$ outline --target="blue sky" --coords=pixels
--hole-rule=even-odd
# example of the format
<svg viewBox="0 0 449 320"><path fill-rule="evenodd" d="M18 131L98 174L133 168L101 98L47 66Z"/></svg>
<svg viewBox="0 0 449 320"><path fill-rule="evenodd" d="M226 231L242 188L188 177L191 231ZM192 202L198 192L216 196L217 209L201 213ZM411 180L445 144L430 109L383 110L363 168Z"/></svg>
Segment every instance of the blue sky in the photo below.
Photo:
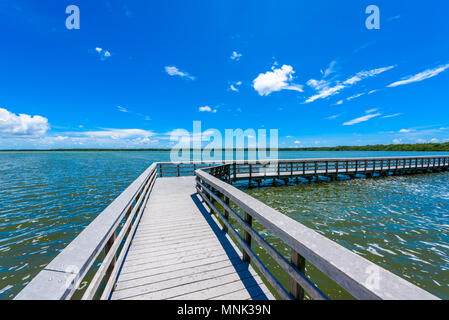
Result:
<svg viewBox="0 0 449 320"><path fill-rule="evenodd" d="M193 120L202 121L202 129L279 129L279 147L354 145L449 141L449 25L447 21L449 6L448 1L373 1L349 0L342 3L335 1L126 1L122 0L96 1L19 1L1 0L0 5L0 73L0 148L137 147L169 147L169 133L180 128L191 131ZM367 5L376 4L380 10L380 30L368 30L365 25ZM65 25L67 5L80 7L80 30L68 30Z"/></svg>

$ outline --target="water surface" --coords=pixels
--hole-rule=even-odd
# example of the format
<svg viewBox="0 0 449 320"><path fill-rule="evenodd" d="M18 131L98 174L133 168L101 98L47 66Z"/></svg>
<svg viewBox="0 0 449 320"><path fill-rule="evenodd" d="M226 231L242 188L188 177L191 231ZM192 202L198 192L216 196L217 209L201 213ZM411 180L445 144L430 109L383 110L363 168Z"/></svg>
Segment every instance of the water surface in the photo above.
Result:
<svg viewBox="0 0 449 320"><path fill-rule="evenodd" d="M249 194L293 219L302 223L343 246L443 299L449 299L449 172L402 176L393 176L375 179L359 179L327 183L316 183L246 190ZM312 271L323 291L335 298L349 298L347 294L339 289L326 279ZM287 248L280 242L274 241L274 245L283 254Z"/></svg>
<svg viewBox="0 0 449 320"><path fill-rule="evenodd" d="M0 152L0 299L11 299L129 185L136 178L154 161L170 161L169 152ZM336 195L341 193L333 190L345 184L323 185L302 190L288 189L284 199L278 198L282 189L260 191L256 196L261 197L280 210L321 231L334 237L329 230L333 229L344 234L354 232L354 236L335 240L346 241L344 245L354 250L359 246L366 247L367 252L357 251L366 255L371 254L377 262L387 259L385 251L375 246L395 252L396 259L411 263L407 270L429 264L434 266L424 269L430 273L438 273L443 276L433 278L440 284L447 286L447 273L445 282L442 271L447 272L447 201L447 177L440 185L429 183L416 176L413 181L382 187L378 185L369 186L369 180L358 200ZM390 226L400 230L406 228L410 229L409 235L397 234L406 243L412 240L413 246L401 244L400 240L387 246L373 240L380 237L372 233L373 241L358 241L359 235L366 231L366 222L357 219L339 228L338 217L352 216L354 212L360 214L358 207L363 204L364 196L369 199L374 216L367 215L368 221L375 221L385 212L394 211L390 214L395 220ZM280 152L279 157L284 159L330 157L360 157L414 155L422 155L426 153L390 152ZM387 187L392 192L391 199L402 198L400 190L408 190L410 198L405 216L402 207L397 207L396 201L378 202L377 192ZM336 207L328 213L328 222L324 224L317 212ZM426 196L419 201L411 196L420 190ZM431 254L422 254L414 247L427 248ZM327 195L317 202L312 201L314 193L317 199L321 193ZM419 238L410 238L416 231L420 234ZM288 207L282 206L285 201L292 201ZM391 241L398 238L393 235L386 240ZM373 231L381 226L373 224ZM411 253L417 257L411 260ZM263 196L263 192L268 192L267 197ZM439 179L435 176L426 179ZM404 251L402 256L398 250Z"/></svg>

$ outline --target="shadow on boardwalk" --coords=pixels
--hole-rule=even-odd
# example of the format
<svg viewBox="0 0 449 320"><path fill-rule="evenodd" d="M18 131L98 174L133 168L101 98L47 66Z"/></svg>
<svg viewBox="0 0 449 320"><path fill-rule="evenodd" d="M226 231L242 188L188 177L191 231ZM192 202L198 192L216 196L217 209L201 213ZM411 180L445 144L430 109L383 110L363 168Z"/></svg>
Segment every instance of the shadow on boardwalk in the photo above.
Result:
<svg viewBox="0 0 449 320"><path fill-rule="evenodd" d="M214 220L209 212L205 208L205 207L196 193L190 196L209 225L219 241L233 265L246 289L253 300L268 300L268 298L263 291L255 279L251 275L249 271L250 264L242 260L241 256L226 234Z"/></svg>

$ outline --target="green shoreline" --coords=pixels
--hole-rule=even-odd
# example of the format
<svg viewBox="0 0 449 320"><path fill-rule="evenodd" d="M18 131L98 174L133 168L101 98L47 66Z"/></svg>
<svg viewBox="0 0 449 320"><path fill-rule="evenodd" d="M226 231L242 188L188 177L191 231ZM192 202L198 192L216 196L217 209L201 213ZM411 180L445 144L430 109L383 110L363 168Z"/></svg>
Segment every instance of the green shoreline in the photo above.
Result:
<svg viewBox="0 0 449 320"><path fill-rule="evenodd" d="M413 151L417 152L422 151L433 151L438 152L445 151L449 151L449 142L444 143L437 143L415 144L401 144L379 145L353 146L318 147L294 148L279 148L278 151ZM80 151L84 152L115 151L169 151L172 149L160 148L159 149L151 148L127 149L121 148L117 149L109 148L99 149L101 148L88 148L86 149L8 149L0 150L0 152L54 152L69 151L73 152ZM220 149L225 150L241 151L243 149ZM246 148L245 151L252 150ZM189 149L193 151L198 149Z"/></svg>

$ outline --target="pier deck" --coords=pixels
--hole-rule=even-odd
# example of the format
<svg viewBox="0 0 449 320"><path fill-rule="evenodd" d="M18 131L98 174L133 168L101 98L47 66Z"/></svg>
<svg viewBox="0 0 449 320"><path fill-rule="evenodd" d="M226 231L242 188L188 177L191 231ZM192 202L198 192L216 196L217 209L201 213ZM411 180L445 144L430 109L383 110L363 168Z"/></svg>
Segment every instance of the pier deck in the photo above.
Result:
<svg viewBox="0 0 449 320"><path fill-rule="evenodd" d="M248 299L259 300L274 299L260 278L249 264L243 261L240 252L203 205L196 193L194 177L183 177L179 178L163 178L157 179L120 273L111 299L194 299L230 299Z"/></svg>

